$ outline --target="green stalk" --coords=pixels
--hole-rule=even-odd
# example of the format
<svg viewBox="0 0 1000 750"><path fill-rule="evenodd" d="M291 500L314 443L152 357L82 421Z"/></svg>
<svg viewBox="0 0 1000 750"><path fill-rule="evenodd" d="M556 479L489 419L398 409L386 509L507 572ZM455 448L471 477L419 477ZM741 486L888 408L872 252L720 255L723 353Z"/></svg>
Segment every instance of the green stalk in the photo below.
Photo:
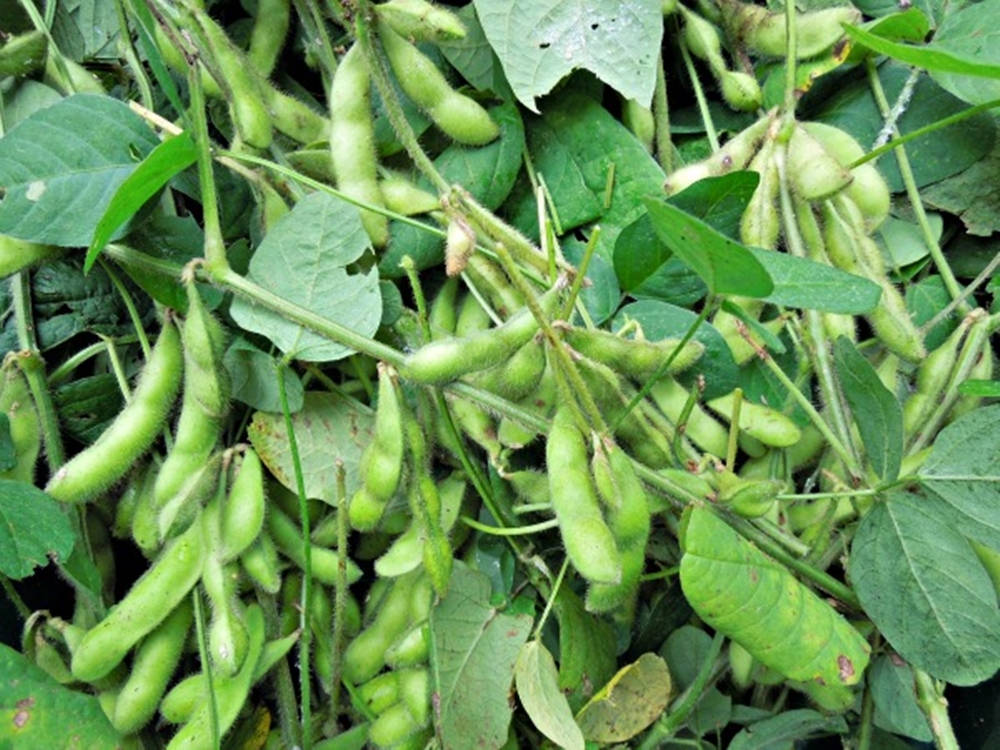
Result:
<svg viewBox="0 0 1000 750"><path fill-rule="evenodd" d="M197 150L197 167L203 214L204 246L204 255L207 268L215 274L225 273L229 268L219 215L216 186L214 180L211 150L200 71L196 63L188 67L187 77L191 101L191 120L194 140Z"/></svg>
<svg viewBox="0 0 1000 750"><path fill-rule="evenodd" d="M694 91L700 115L706 130L706 135L713 153L720 149L717 132L715 128L704 92L689 53L685 45L681 44L680 49L687 73Z"/></svg>
<svg viewBox="0 0 1000 750"><path fill-rule="evenodd" d="M662 54L658 58L652 108L654 119L654 130L657 159L665 173L673 172L673 147L670 130L669 107L667 95L667 86Z"/></svg>
<svg viewBox="0 0 1000 750"><path fill-rule="evenodd" d="M346 641L345 624L345 615L349 594L347 578L348 542L348 499L346 490L344 465L339 457L336 462L337 474L337 543L338 567L334 601L333 624L333 651L332 684L330 688L330 705L333 710L335 720L339 710L343 652Z"/></svg>
<svg viewBox="0 0 1000 750"><path fill-rule="evenodd" d="M941 691L930 676L924 671L914 668L913 670L918 702L928 720L934 738L935 746L940 750L959 750L959 744L953 730L948 713L948 705Z"/></svg>
<svg viewBox="0 0 1000 750"><path fill-rule="evenodd" d="M196 587L191 593L193 605L197 644L199 658L206 681L208 692L211 733L211 747L215 750L220 750L221 738L219 728L219 716L217 699L209 656L205 622L205 618L200 589ZM200 515L194 522L201 523Z"/></svg>

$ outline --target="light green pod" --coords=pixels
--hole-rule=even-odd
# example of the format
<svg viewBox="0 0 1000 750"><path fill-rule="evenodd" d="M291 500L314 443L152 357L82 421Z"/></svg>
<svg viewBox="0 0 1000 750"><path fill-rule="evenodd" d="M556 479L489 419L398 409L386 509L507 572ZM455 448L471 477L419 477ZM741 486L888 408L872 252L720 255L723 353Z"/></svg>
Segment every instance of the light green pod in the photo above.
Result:
<svg viewBox="0 0 1000 750"><path fill-rule="evenodd" d="M742 71L722 70L717 73L720 88L724 101L733 109L746 112L753 112L761 107L763 94L759 84L754 77Z"/></svg>
<svg viewBox="0 0 1000 750"><path fill-rule="evenodd" d="M290 22L290 0L257 0L253 26L252 26L247 56L249 61L263 77L270 76L285 42Z"/></svg>
<svg viewBox="0 0 1000 750"><path fill-rule="evenodd" d="M828 150L801 125L796 124L792 132L787 148L787 173L791 189L804 200L811 201L824 199L842 190L850 184L852 176Z"/></svg>
<svg viewBox="0 0 1000 750"><path fill-rule="evenodd" d="M473 100L453 90L440 71L431 60L384 22L378 24L379 37L396 78L404 92L418 105L443 132L460 143L473 146L484 145L496 139L501 131L484 108Z"/></svg>
<svg viewBox="0 0 1000 750"><path fill-rule="evenodd" d="M624 123L649 153L653 151L655 132L655 122L651 109L641 104L636 100L631 98L622 98L622 119Z"/></svg>
<svg viewBox="0 0 1000 750"><path fill-rule="evenodd" d="M426 663L429 653L430 639L429 626L425 621L412 627L398 638L386 649L385 662L390 669L399 669Z"/></svg>
<svg viewBox="0 0 1000 750"><path fill-rule="evenodd" d="M536 388L544 372L546 361L544 347L538 337L534 337L512 354L509 359L493 367L467 376L467 380L472 384L490 391L512 401L519 401L532 393Z"/></svg>
<svg viewBox="0 0 1000 750"><path fill-rule="evenodd" d="M400 701L387 709L370 724L368 732L368 739L376 748L394 748L423 729L423 725L417 722L404 701Z"/></svg>
<svg viewBox="0 0 1000 750"><path fill-rule="evenodd" d="M266 592L270 594L275 594L280 590L281 580L281 566L276 549L268 532L262 531L251 545L241 554L240 561L243 569L252 580Z"/></svg>
<svg viewBox="0 0 1000 750"><path fill-rule="evenodd" d="M384 204L389 210L407 216L427 213L441 209L440 198L436 195L418 187L410 180L402 174L396 172L392 172L379 180L378 185Z"/></svg>
<svg viewBox="0 0 1000 750"><path fill-rule="evenodd" d="M355 684L366 682L376 675L384 666L385 651L406 629L409 623L410 597L410 589L415 579L415 572L392 581L390 590L381 602L370 625L359 633L346 648L343 655L343 672L346 679Z"/></svg>
<svg viewBox="0 0 1000 750"><path fill-rule="evenodd" d="M654 375L679 345L679 340L667 339L652 341L625 338L604 330L569 327L563 329L564 339L575 349L586 356L611 368L622 375L641 381ZM696 340L688 340L674 357L666 373L674 374L683 371L695 363L704 351L704 346Z"/></svg>
<svg viewBox="0 0 1000 750"><path fill-rule="evenodd" d="M696 13L692 12L681 6L680 8L684 23L681 39L692 55L706 62L716 76L727 68L722 56L720 35L718 29L708 21Z"/></svg>
<svg viewBox="0 0 1000 750"><path fill-rule="evenodd" d="M376 717L381 714L391 706L397 703L400 699L399 693L398 674L393 671L380 674L357 687L358 696Z"/></svg>
<svg viewBox="0 0 1000 750"><path fill-rule="evenodd" d="M185 598L157 628L144 638L137 649L130 674L118 693L112 723L120 734L131 734L146 725L153 716L179 661L193 618L190 602Z"/></svg>
<svg viewBox="0 0 1000 750"><path fill-rule="evenodd" d="M220 562L227 562L234 559L250 546L261 532L264 523L265 503L263 472L262 465L255 451L249 446L245 452L220 514Z"/></svg>
<svg viewBox="0 0 1000 750"><path fill-rule="evenodd" d="M786 55L786 20L784 12L771 12L765 7L736 0L726 0L722 5L723 16L735 37L744 42L751 51L770 56L780 57ZM844 35L841 23L855 23L860 20L861 14L851 6L825 8L795 15L796 42L796 58L803 59L814 57L832 46Z"/></svg>
<svg viewBox="0 0 1000 750"><path fill-rule="evenodd" d="M5 278L13 274L59 255L63 252L62 248L27 241L4 235L0 235L0 278Z"/></svg>
<svg viewBox="0 0 1000 750"><path fill-rule="evenodd" d="M374 6L377 16L403 37L426 42L437 42L461 39L466 36L466 30L460 19L453 12L424 0L389 0Z"/></svg>
<svg viewBox="0 0 1000 750"><path fill-rule="evenodd" d="M562 406L557 411L548 435L546 446L546 461L551 502L557 519L567 556L583 577L592 582L617 584L622 578L622 560L613 535L604 519L590 472L585 440L575 423L570 407Z"/></svg>
<svg viewBox="0 0 1000 750"><path fill-rule="evenodd" d="M689 413L683 433L705 452L718 457L725 457L728 444L728 431L696 402ZM659 409L676 424L680 418L689 397L689 392L672 378L666 377L658 381L650 390L650 396Z"/></svg>
<svg viewBox="0 0 1000 750"><path fill-rule="evenodd" d="M14 466L0 473L0 478L26 482L34 485L36 462L41 449L41 430L37 412L32 399L26 378L18 367L10 360L0 372L0 414L5 414L8 420L9 434L14 451L15 461Z"/></svg>
<svg viewBox="0 0 1000 750"><path fill-rule="evenodd" d="M802 433L798 426L788 417L772 408L743 399L741 404L739 418L739 429L767 446L778 447L787 447L795 444L801 439ZM707 401L707 405L721 417L727 421L732 417L735 395L732 393Z"/></svg>
<svg viewBox="0 0 1000 750"><path fill-rule="evenodd" d="M176 607L200 578L207 548L202 525L194 522L187 530L168 545L154 563L104 619L86 634L73 652L72 669L74 676L83 681L91 682L104 676L118 665L134 644L160 624Z"/></svg>
<svg viewBox="0 0 1000 750"><path fill-rule="evenodd" d="M130 401L96 441L60 468L44 489L51 497L64 502L82 503L92 499L114 482L121 478L141 455L146 452L156 437L175 398L181 381L182 359L180 335L173 323L167 320L153 349Z"/></svg>
<svg viewBox="0 0 1000 750"><path fill-rule="evenodd" d="M273 507L266 516L267 528L278 551L297 565L301 570L304 566L303 543L300 529L281 511ZM311 569L313 578L321 583L336 587L338 579L339 557L336 551L323 547L313 546L311 550ZM360 579L363 571L348 557L346 561L347 573L347 581L349 585Z"/></svg>
<svg viewBox="0 0 1000 750"><path fill-rule="evenodd" d="M383 196L377 179L377 162L370 99L370 84L368 71L360 48L355 44L342 58L332 81L329 101L331 122L329 140L331 157L338 188L350 197L378 206L384 206ZM388 240L388 221L385 216L371 211L361 211L362 223L374 246L383 248Z"/></svg>
<svg viewBox="0 0 1000 750"><path fill-rule="evenodd" d="M774 157L776 142L772 139L767 139L747 167L759 173L761 179L741 217L740 236L744 244L775 250L780 232L780 219L777 206L778 202L779 178Z"/></svg>

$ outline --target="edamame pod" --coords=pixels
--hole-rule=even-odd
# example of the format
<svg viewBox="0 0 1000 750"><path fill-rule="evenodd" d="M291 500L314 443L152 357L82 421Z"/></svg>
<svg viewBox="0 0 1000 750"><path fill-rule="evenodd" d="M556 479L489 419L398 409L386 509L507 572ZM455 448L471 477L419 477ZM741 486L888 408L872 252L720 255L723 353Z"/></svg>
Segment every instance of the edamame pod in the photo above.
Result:
<svg viewBox="0 0 1000 750"><path fill-rule="evenodd" d="M418 576L415 572L394 580L388 592L378 607L374 620L348 645L343 654L343 673L346 679L355 684L366 682L376 675L384 665L385 650L403 633L409 623L410 597L410 588Z"/></svg>
<svg viewBox="0 0 1000 750"><path fill-rule="evenodd" d="M419 41L436 42L463 39L466 35L466 30L460 19L452 12L424 0L389 0L374 6L375 11L379 18L388 24L401 36Z"/></svg>
<svg viewBox="0 0 1000 750"><path fill-rule="evenodd" d="M41 431L38 417L25 376L12 360L8 360L0 373L0 414L7 415L10 439L14 449L15 463L11 468L0 473L0 478L22 481L34 484L35 467L41 447Z"/></svg>
<svg viewBox="0 0 1000 750"><path fill-rule="evenodd" d="M568 327L563 329L564 339L577 351L625 376L641 381L651 377L677 348L680 342L675 339L665 339L653 342L642 339L628 339L603 330ZM699 359L705 347L697 340L689 340L678 351L666 372L672 374L685 370Z"/></svg>
<svg viewBox="0 0 1000 750"><path fill-rule="evenodd" d="M269 76L274 68L278 57L284 45L290 22L290 0L257 0L247 55L249 61L263 77Z"/></svg>
<svg viewBox="0 0 1000 750"><path fill-rule="evenodd" d="M267 516L267 528L277 549L301 569L304 565L302 546L302 538L299 528L282 511L272 507ZM314 545L311 550L311 568L313 578L324 585L337 586L338 577L339 559L337 551ZM347 557L346 563L348 584L352 584L359 580L362 574L356 563Z"/></svg>
<svg viewBox="0 0 1000 750"><path fill-rule="evenodd" d="M384 22L378 24L379 37L398 82L406 95L424 110L437 127L459 143L476 146L491 142L500 135L499 128L486 111L477 102L453 90L440 71L431 60Z"/></svg>
<svg viewBox="0 0 1000 750"><path fill-rule="evenodd" d="M43 261L61 254L62 249L54 246L31 242L0 234L0 280Z"/></svg>
<svg viewBox="0 0 1000 750"><path fill-rule="evenodd" d="M86 633L74 651L71 668L76 678L90 683L104 676L117 666L135 643L161 623L176 607L200 578L207 548L202 525L196 522L166 547L161 555L103 620Z"/></svg>
<svg viewBox="0 0 1000 750"><path fill-rule="evenodd" d="M801 438L801 430L790 418L772 408L744 399L741 404L739 418L739 429L768 446L779 447L786 447L796 444ZM731 419L736 396L731 393L705 402L709 407L725 420Z"/></svg>
<svg viewBox="0 0 1000 750"><path fill-rule="evenodd" d="M263 527L265 508L263 473L261 462L253 448L247 447L220 514L220 561L227 562L234 559L250 546L259 535Z"/></svg>
<svg viewBox="0 0 1000 750"><path fill-rule="evenodd" d="M728 444L728 431L699 405L696 401L688 414L683 433L692 440L702 450L717 457L725 457ZM658 381L650 390L650 395L660 410L677 425L689 398L689 392L672 378L666 377Z"/></svg>
<svg viewBox="0 0 1000 750"><path fill-rule="evenodd" d="M785 12L770 12L766 7L734 0L726 0L722 5L722 14L735 37L744 42L750 50L766 55L780 57L785 55L787 50ZM803 59L814 57L835 44L844 35L842 24L859 22L861 15L855 8L847 6L826 8L795 14L796 58Z"/></svg>
<svg viewBox="0 0 1000 750"><path fill-rule="evenodd" d="M176 395L181 380L182 358L180 335L173 323L168 320L164 325L130 401L97 440L59 469L44 490L55 499L65 502L81 503L92 499L127 472L129 468L152 444Z"/></svg>
<svg viewBox="0 0 1000 750"><path fill-rule="evenodd" d="M251 545L242 554L240 560L242 567L249 577L266 592L270 594L275 594L280 590L281 580L281 566L276 549L269 533L262 531Z"/></svg>
<svg viewBox="0 0 1000 750"><path fill-rule="evenodd" d="M564 405L558 409L547 437L546 458L550 497L567 555L580 574L591 582L617 584L622 578L622 561L612 533L602 514L590 471L585 438L576 425L572 410Z"/></svg>
<svg viewBox="0 0 1000 750"><path fill-rule="evenodd" d="M804 200L811 201L824 199L840 191L850 184L852 176L824 146L800 125L796 123L787 146L787 173L791 189Z"/></svg>

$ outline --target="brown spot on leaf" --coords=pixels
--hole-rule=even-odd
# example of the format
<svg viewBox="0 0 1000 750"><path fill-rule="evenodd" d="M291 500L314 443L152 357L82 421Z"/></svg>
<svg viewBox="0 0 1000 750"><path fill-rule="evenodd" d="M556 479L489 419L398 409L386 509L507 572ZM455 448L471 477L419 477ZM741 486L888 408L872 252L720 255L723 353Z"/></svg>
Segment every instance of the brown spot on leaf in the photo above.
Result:
<svg viewBox="0 0 1000 750"><path fill-rule="evenodd" d="M851 678L855 675L855 670L852 662L847 656L840 654L837 659L839 675L842 681L846 683Z"/></svg>
<svg viewBox="0 0 1000 750"><path fill-rule="evenodd" d="M893 652L889 656L894 666L900 667L904 667L906 663L904 659L897 654Z"/></svg>
<svg viewBox="0 0 1000 750"><path fill-rule="evenodd" d="M753 583L757 583L759 580L759 574L756 568L751 568L749 574L750 578Z"/></svg>

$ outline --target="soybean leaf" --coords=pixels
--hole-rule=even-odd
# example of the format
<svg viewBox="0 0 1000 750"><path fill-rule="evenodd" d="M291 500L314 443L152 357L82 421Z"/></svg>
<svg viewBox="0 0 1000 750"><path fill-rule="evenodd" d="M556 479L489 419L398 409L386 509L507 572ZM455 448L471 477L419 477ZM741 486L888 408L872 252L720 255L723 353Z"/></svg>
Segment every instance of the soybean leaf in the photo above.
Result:
<svg viewBox="0 0 1000 750"><path fill-rule="evenodd" d="M868 662L869 646L857 631L827 603L795 579L783 566L766 556L704 506L691 508L683 537L684 554L680 566L680 579L685 595L695 612L707 623L741 645L763 664L794 680L805 682L819 680L829 686L853 685L858 682Z"/></svg>
<svg viewBox="0 0 1000 750"><path fill-rule="evenodd" d="M522 647L515 664L515 683L519 699L537 729L548 738L562 747L572 750L584 750L584 737L574 719L565 695L561 691L558 684L558 674L555 663L550 653L539 640L526 642Z"/></svg>
<svg viewBox="0 0 1000 750"><path fill-rule="evenodd" d="M868 682L874 704L874 723L885 730L910 737L922 742L931 742L932 735L926 719L917 702L914 686L914 678L911 667L895 655L882 655L874 661L868 673Z"/></svg>
<svg viewBox="0 0 1000 750"><path fill-rule="evenodd" d="M546 180L563 232L597 220L602 230L595 252L611 262L618 234L645 212L641 202L643 196L661 191L664 173L630 131L594 99L570 88L565 93L546 101L545 113L539 118L528 118L526 125L528 147L537 173ZM536 198L526 180L518 184L511 198L511 215L513 223L527 233L538 236ZM612 178L609 204L605 199L610 176Z"/></svg>
<svg viewBox="0 0 1000 750"><path fill-rule="evenodd" d="M121 391L116 378L108 372L96 375L83 377L60 385L53 389L52 396L53 403L58 413L60 425L68 435L85 444L93 443L121 410L123 403Z"/></svg>
<svg viewBox="0 0 1000 750"><path fill-rule="evenodd" d="M0 742L0 746L11 748L50 748L54 750L68 750L80 748L91 748L95 750L110 750L123 746L123 739L112 727L101 708L96 696L62 686L49 675L21 654L0 643Z"/></svg>
<svg viewBox="0 0 1000 750"><path fill-rule="evenodd" d="M382 310L377 268L366 273L349 274L344 267L360 257L369 245L356 207L322 192L314 192L301 199L290 212L281 218L262 240L251 261L248 276L279 296L349 328L364 336L372 336L379 326ZM284 352L304 361L325 362L340 359L352 353L351 349L331 341L276 313L237 297L230 308L232 319L243 328L266 336Z"/></svg>
<svg viewBox="0 0 1000 750"><path fill-rule="evenodd" d="M971 62L975 65L988 65L993 79L1000 78L1000 55L997 51L997 45L1000 40L996 22L1000 9L1000 3L996 0L985 0L972 6L963 7L945 17L934 36L932 47L953 55L966 62ZM953 94L972 104L978 104L1000 97L1000 83L996 80L984 80L980 73L966 75L959 71L932 70L931 74L940 85Z"/></svg>
<svg viewBox="0 0 1000 750"><path fill-rule="evenodd" d="M6 192L0 206L0 233L35 242L64 246L86 246L115 191L136 168L140 160L160 143L145 122L121 101L105 96L77 94L36 112L13 128L0 141L0 184ZM124 235L124 228L119 228L111 237Z"/></svg>
<svg viewBox="0 0 1000 750"><path fill-rule="evenodd" d="M745 246L730 239L700 219L661 199L646 197L644 201L657 234L670 250L687 263L704 281L710 292L717 294L734 294L751 297L765 297L773 292L774 285L766 269Z"/></svg>
<svg viewBox="0 0 1000 750"><path fill-rule="evenodd" d="M974 685L993 675L1000 666L1000 614L993 585L967 540L949 519L940 502L911 493L893 493L885 502L879 502L862 520L852 542L849 574L863 607L884 637L906 661L936 677L957 685Z"/></svg>
<svg viewBox="0 0 1000 750"><path fill-rule="evenodd" d="M959 173L928 186L920 194L928 206L935 207L958 215L969 234L987 237L1000 230L1000 189L993 177L1000 168L1000 139L995 139L992 149L986 156Z"/></svg>
<svg viewBox="0 0 1000 750"><path fill-rule="evenodd" d="M261 411L280 412L282 408L276 380L276 368L278 364L273 356L259 349L244 338L238 336L232 343L223 357L223 363L230 377L231 392L232 398ZM301 380L294 371L285 371L285 386L289 409L293 413L298 412L303 406L304 389Z"/></svg>
<svg viewBox="0 0 1000 750"><path fill-rule="evenodd" d="M490 90L501 92L509 89L498 60L488 42L476 13L474 4L470 3L454 11L466 28L465 38L440 41L437 45L451 65L458 70L464 78L478 90Z"/></svg>
<svg viewBox="0 0 1000 750"><path fill-rule="evenodd" d="M17 451L11 436L9 416L5 413L0 411L0 472L6 472L15 467L17 463Z"/></svg>
<svg viewBox="0 0 1000 750"><path fill-rule="evenodd" d="M35 112L53 105L63 99L62 94L46 84L30 79L23 79L18 82L9 95L5 95L4 108L4 125L9 130Z"/></svg>
<svg viewBox="0 0 1000 750"><path fill-rule="evenodd" d="M705 384L703 398L707 400L730 393L738 384L739 372L727 343L717 329L707 322L702 322L692 337L704 345L705 351L696 363L677 376L677 380L689 388L700 378L704 378ZM640 324L647 339L681 338L697 319L697 315L689 310L656 300L642 300L625 306L616 314L612 327L617 330L629 320L635 320Z"/></svg>
<svg viewBox="0 0 1000 750"><path fill-rule="evenodd" d="M932 275L907 285L905 293L906 306L916 325L921 326L933 318L951 302L951 297L947 290L941 277L937 275ZM925 343L928 350L933 350L942 344L950 333L957 327L959 321L957 315L953 313L934 325L925 336Z"/></svg>
<svg viewBox="0 0 1000 750"><path fill-rule="evenodd" d="M868 459L877 476L886 482L893 482L898 476L903 450L903 428L902 409L895 395L884 386L873 367L848 338L841 336L834 344L834 359L839 381L861 435Z"/></svg>
<svg viewBox="0 0 1000 750"><path fill-rule="evenodd" d="M435 722L443 747L500 748L506 742L512 711L508 698L517 657L530 632L533 617L526 615L510 615L498 611L489 604L490 584L486 576L456 560L447 594L431 611L429 620L431 643L430 665L433 689L437 696Z"/></svg>
<svg viewBox="0 0 1000 750"><path fill-rule="evenodd" d="M72 525L63 506L40 490L24 482L0 479L0 573L15 580L29 576L37 566L47 565L49 553L64 561L71 554L76 536Z"/></svg>
<svg viewBox="0 0 1000 750"><path fill-rule="evenodd" d="M656 0L628 0L612 4L595 0L473 0L484 33L500 60L507 78L518 99L531 111L536 112L535 98L549 92L564 77L577 68L587 69L627 98L636 99L646 106L651 101L655 80L655 67L663 32L661 4Z"/></svg>
<svg viewBox="0 0 1000 750"><path fill-rule="evenodd" d="M189 132L185 131L179 135L169 138L156 146L125 180L119 185L98 224L86 255L84 270L89 271L101 251L116 231L134 216L137 211L173 177L195 162L197 153Z"/></svg>
<svg viewBox="0 0 1000 750"><path fill-rule="evenodd" d="M921 260L929 254L921 231L915 222L889 216L878 229L881 241L879 246L883 254L894 268L905 266ZM942 215L928 211L927 216L929 225L936 241L940 241L943 228Z"/></svg>
<svg viewBox="0 0 1000 750"><path fill-rule="evenodd" d="M664 660L658 654L646 653L633 663L623 667L594 696L577 714L577 721L587 740L603 743L625 742L652 724L667 706L671 691L670 673Z"/></svg>
<svg viewBox="0 0 1000 750"><path fill-rule="evenodd" d="M100 0L69 0L59 4L56 9L52 27L52 35L61 52L79 62L85 59L117 59L118 53L115 42L119 34L119 24L114 5Z"/></svg>
<svg viewBox="0 0 1000 750"><path fill-rule="evenodd" d="M828 734L845 734L848 729L844 718L840 716L825 716L810 709L793 709L754 723L742 730L733 738L728 746L728 750L790 750L795 745L795 741Z"/></svg>
<svg viewBox="0 0 1000 750"><path fill-rule="evenodd" d="M594 324L599 325L608 319L616 310L620 302L620 291L616 276L609 263L601 256L594 253L584 276L591 284L582 289L580 297ZM567 261L578 266L583 257L586 244L571 237L563 243L562 250Z"/></svg>
<svg viewBox="0 0 1000 750"><path fill-rule="evenodd" d="M721 310L739 319L746 325L750 332L756 335L771 353L782 354L786 352L786 348L777 335L773 333L753 315L748 314L741 306L731 300L724 300L720 307Z"/></svg>
<svg viewBox="0 0 1000 750"><path fill-rule="evenodd" d="M996 550L1000 550L1000 403L980 408L961 417L943 429L936 437L931 454L920 470L920 479L923 486L943 502L948 513L960 532Z"/></svg>
<svg viewBox="0 0 1000 750"><path fill-rule="evenodd" d="M738 240L742 215L758 185L760 178L759 173L749 170L738 170L721 176L702 179L680 192L668 198L666 201L699 218L726 236Z"/></svg>
<svg viewBox="0 0 1000 750"><path fill-rule="evenodd" d="M301 461L307 497L321 499L332 504L337 503L337 461L343 462L346 489L349 495L359 487L358 465L362 450L371 440L373 418L369 411L362 411L346 398L340 398L331 393L310 391L304 394L302 409L291 416ZM257 411L248 429L251 443L262 461L276 478L290 490L295 491L295 482L287 432L282 413Z"/></svg>
<svg viewBox="0 0 1000 750"><path fill-rule="evenodd" d="M591 616L584 608L582 600L567 587L561 587L552 606L559 625L559 687L566 692L571 709L577 710L590 698L597 687L606 683L615 672L615 634L606 621Z"/></svg>
<svg viewBox="0 0 1000 750"><path fill-rule="evenodd" d="M982 113L905 144L917 187L922 187L959 173L982 159L990 151L996 136L996 126L990 113ZM814 103L809 117L842 128L867 147L877 138L883 119L873 99L867 80L861 76L829 90ZM966 103L946 91L925 74L918 79L906 110L896 122L900 132L904 134L967 109ZM897 63L889 62L879 66L878 75L889 101L896 101L909 77L910 68ZM897 164L893 158L882 158L877 163L891 190L896 193L905 189Z"/></svg>
<svg viewBox="0 0 1000 750"><path fill-rule="evenodd" d="M615 272L622 288L638 299L654 299L680 306L689 306L704 296L706 292L705 283L687 265L673 254L657 236L647 212L621 231L616 240L613 259Z"/></svg>
<svg viewBox="0 0 1000 750"><path fill-rule="evenodd" d="M773 281L773 291L764 297L765 301L780 306L854 315L861 315L872 311L876 306L881 294L879 285L870 280L809 259L749 246L750 253L760 262Z"/></svg>

